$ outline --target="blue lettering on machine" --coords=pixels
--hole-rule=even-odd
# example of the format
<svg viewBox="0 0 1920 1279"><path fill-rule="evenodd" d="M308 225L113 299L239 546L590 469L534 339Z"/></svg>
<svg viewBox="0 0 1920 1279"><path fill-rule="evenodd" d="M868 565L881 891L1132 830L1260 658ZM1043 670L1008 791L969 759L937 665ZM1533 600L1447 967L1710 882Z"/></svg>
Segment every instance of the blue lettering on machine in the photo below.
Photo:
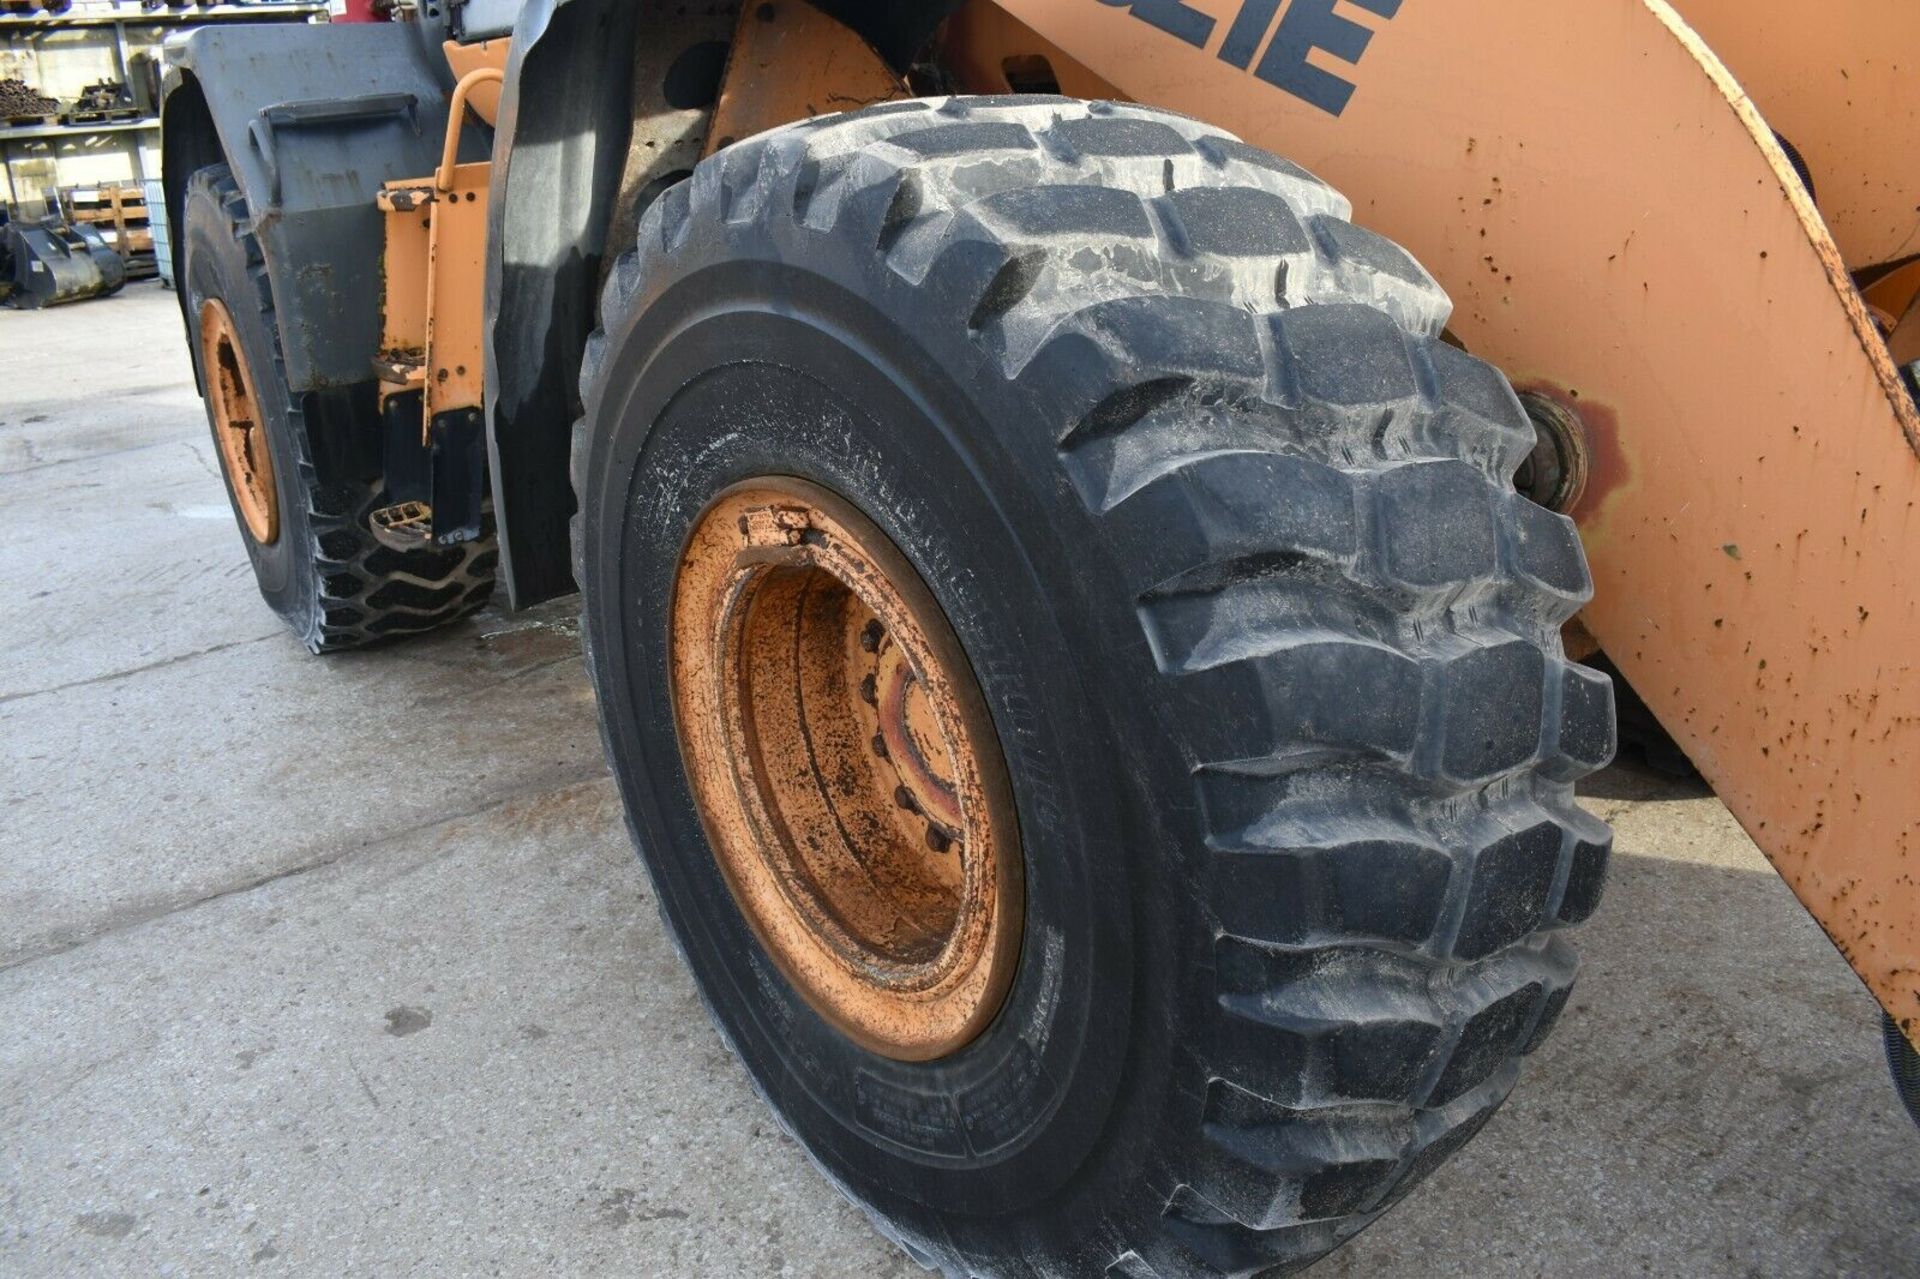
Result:
<svg viewBox="0 0 1920 1279"><path fill-rule="evenodd" d="M1339 3L1348 3L1388 21L1396 15L1403 0L1290 0L1274 29L1283 0L1243 0L1218 49L1218 58L1336 117L1342 113L1355 90L1355 84L1307 60L1310 52L1317 49L1351 65L1358 64L1375 32L1336 11ZM1218 20L1183 0L1097 0L1103 5L1126 9L1132 17L1196 48L1205 48L1215 33ZM1273 34L1257 64L1253 61L1270 29Z"/></svg>

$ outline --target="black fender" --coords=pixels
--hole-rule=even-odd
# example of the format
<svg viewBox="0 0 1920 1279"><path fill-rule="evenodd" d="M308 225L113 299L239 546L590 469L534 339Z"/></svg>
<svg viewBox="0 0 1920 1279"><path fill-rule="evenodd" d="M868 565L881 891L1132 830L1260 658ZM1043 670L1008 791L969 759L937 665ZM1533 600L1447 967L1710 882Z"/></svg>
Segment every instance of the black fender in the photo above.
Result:
<svg viewBox="0 0 1920 1279"><path fill-rule="evenodd" d="M163 84L162 145L168 215L177 226L188 178L201 165L226 162L247 201L279 322L287 382L298 393L370 382L381 331L383 224L373 198L386 181L427 176L438 166L448 115L452 76L436 42L416 24L209 25L168 46ZM492 142L486 129L469 123L460 158L485 160ZM184 242L175 235L176 279Z"/></svg>
<svg viewBox="0 0 1920 1279"><path fill-rule="evenodd" d="M568 468L570 427L581 411L577 382L586 340L594 326L606 239L632 130L632 68L639 11L651 7L626 0L529 0L517 19L497 120L489 210L486 292L487 444L501 559L499 573L514 609L573 592L568 531L574 500Z"/></svg>
<svg viewBox="0 0 1920 1279"><path fill-rule="evenodd" d="M488 447L503 578L513 607L523 607L573 591L567 525L575 505L568 469L570 425L582 411L577 382L586 340L594 327L607 240L632 132L634 41L680 6L669 0L529 0L518 14L497 124L491 194L487 275ZM818 7L855 29L902 71L961 0L814 0Z"/></svg>

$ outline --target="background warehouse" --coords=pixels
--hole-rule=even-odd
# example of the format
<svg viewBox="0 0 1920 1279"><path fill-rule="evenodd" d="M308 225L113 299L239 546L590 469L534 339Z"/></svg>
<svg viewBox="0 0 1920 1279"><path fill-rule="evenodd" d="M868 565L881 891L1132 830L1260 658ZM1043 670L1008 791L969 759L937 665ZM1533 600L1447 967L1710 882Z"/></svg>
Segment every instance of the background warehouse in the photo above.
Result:
<svg viewBox="0 0 1920 1279"><path fill-rule="evenodd" d="M16 250L63 255L62 247L99 242L120 258L125 278L142 279L165 270L153 255L153 236L165 231L147 220L146 181L159 179L159 45L171 35L203 24L324 21L328 6L312 0L252 0L241 3L163 4L160 0L76 0L43 4L15 0L0 5L0 221L26 227L51 216L60 220L52 238L41 234ZM112 264L89 274L90 293L111 288ZM0 263L0 294L13 276L8 263ZM17 306L28 299L23 293L12 299Z"/></svg>

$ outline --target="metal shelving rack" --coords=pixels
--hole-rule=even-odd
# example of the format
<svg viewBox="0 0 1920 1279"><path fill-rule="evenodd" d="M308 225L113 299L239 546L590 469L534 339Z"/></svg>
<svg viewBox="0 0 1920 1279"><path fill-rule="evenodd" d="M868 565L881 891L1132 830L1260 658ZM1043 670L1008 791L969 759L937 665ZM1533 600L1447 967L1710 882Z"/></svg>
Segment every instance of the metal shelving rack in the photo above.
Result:
<svg viewBox="0 0 1920 1279"><path fill-rule="evenodd" d="M260 3L202 8L144 10L137 4L78 6L64 13L0 14L0 34L25 31L54 31L85 27L113 26L115 68L121 84L131 84L127 27L180 27L239 21L308 21L327 12L325 0L266 0ZM92 123L0 126L0 169L9 164L12 143L35 140L53 141L121 133L157 132L160 123L156 116L138 119ZM131 148L135 182L147 177L139 146Z"/></svg>
<svg viewBox="0 0 1920 1279"><path fill-rule="evenodd" d="M287 15L308 16L325 13L328 7L325 2L302 0L262 0L258 3L222 5L218 7L146 10L134 5L92 6L76 7L64 13L0 14L0 30L15 27L68 27L115 24L128 25L197 25L213 22L237 20L285 20Z"/></svg>

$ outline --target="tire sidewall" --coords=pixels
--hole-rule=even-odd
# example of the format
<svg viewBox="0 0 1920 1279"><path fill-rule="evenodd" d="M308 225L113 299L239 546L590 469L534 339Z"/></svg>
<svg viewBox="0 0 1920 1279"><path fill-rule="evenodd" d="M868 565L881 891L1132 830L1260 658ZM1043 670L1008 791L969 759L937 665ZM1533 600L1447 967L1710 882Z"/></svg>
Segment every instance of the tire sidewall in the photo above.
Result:
<svg viewBox="0 0 1920 1279"><path fill-rule="evenodd" d="M1076 604L1105 571L1064 554L1059 522L1079 517L1055 477L1007 448L985 418L1018 412L1017 404L983 402L908 335L911 327L815 276L766 262L731 262L688 274L611 342L584 498L589 645L610 754L663 908L721 1026L762 1090L824 1169L900 1228L964 1233L955 1216L1003 1232L1008 1217L1130 1200L1154 1214L1140 1181L1170 1090L1174 957L1167 940L1170 911L1138 911L1137 904L1191 893L1171 871L1152 798L1182 789L1136 775L1141 750L1117 750L1110 708L1135 705L1152 669L1143 652L1103 649L1100 620ZM865 1053L830 1029L787 985L753 938L709 853L676 742L667 664L667 603L687 531L712 498L731 485L764 474L792 475L831 488L873 518L922 573L970 658L999 732L1019 815L1028 889L1021 967L1001 1016L977 1042L942 1062L906 1066ZM1096 1145L1136 1145L1131 1157L1088 1159ZM752 301L772 290L783 299L778 315Z"/></svg>

